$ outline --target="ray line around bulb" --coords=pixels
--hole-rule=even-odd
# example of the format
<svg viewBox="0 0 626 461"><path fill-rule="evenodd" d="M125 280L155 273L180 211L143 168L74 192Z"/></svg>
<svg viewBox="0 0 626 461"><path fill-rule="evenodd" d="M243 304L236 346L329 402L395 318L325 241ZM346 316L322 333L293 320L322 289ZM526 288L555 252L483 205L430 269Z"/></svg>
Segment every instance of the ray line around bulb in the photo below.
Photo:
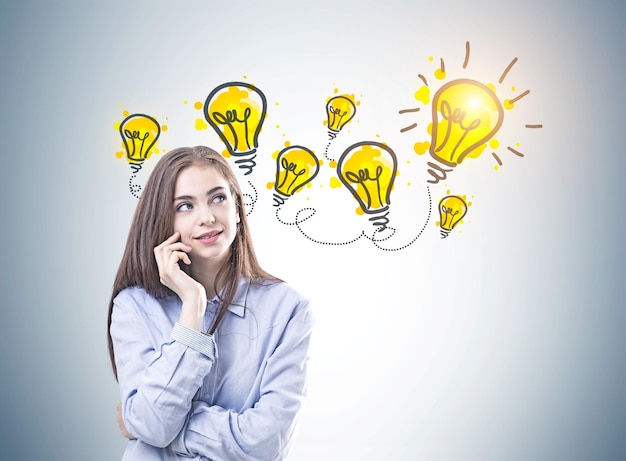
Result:
<svg viewBox="0 0 626 461"><path fill-rule="evenodd" d="M508 150L514 154L520 157L524 157L524 154L521 152L509 146L507 146L507 150Z"/></svg>
<svg viewBox="0 0 626 461"><path fill-rule="evenodd" d="M501 165L503 164L501 160L495 152L492 152L492 155L497 162L499 166L503 166Z"/></svg>
<svg viewBox="0 0 626 461"><path fill-rule="evenodd" d="M514 98L509 100L509 102L513 104L529 94L530 94L530 90L527 90L518 96Z"/></svg>
<svg viewBox="0 0 626 461"><path fill-rule="evenodd" d="M407 113L418 112L420 111L420 108L418 106L417 108L403 109L399 110L398 113L401 114Z"/></svg>
<svg viewBox="0 0 626 461"><path fill-rule="evenodd" d="M428 83L426 77L422 74L418 74L418 78L424 83L424 85L428 87Z"/></svg>
<svg viewBox="0 0 626 461"><path fill-rule="evenodd" d="M383 241L388 240L388 238L382 239L378 239L374 238L376 234L383 231L385 229L376 229L372 235L372 237L366 236L378 248L385 251L399 251L407 248L418 240L423 234L430 220L432 213L432 198L430 188L431 187L427 186L427 191L429 203L428 212L426 219L422 227L417 234L412 240L405 244L399 247L393 248L386 248L379 245L378 243ZM395 235L395 229L387 226L387 229L391 229Z"/></svg>
<svg viewBox="0 0 626 461"><path fill-rule="evenodd" d="M462 67L464 69L466 69L469 62L470 54L470 42L468 41L466 41L465 46L465 56L464 61Z"/></svg>
<svg viewBox="0 0 626 461"><path fill-rule="evenodd" d="M541 124L526 124L525 127L526 128L536 129L537 128L543 128L543 125Z"/></svg>
<svg viewBox="0 0 626 461"><path fill-rule="evenodd" d="M406 127L400 129L400 132L403 133L407 131L411 130L417 127L418 126L417 123L414 123Z"/></svg>
<svg viewBox="0 0 626 461"><path fill-rule="evenodd" d="M516 63L518 60L518 58L516 56L508 65L503 72L499 79L499 83L502 84L505 78L512 68Z"/></svg>

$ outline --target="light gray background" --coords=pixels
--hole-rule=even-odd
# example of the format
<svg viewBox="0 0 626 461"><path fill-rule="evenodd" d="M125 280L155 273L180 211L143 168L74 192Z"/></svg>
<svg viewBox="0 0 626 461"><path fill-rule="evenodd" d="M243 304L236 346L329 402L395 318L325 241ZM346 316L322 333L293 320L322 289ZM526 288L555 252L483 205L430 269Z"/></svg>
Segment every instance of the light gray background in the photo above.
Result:
<svg viewBox="0 0 626 461"><path fill-rule="evenodd" d="M424 223L428 200L423 174L425 159L410 152L419 135L398 133L412 121L396 111L414 106L419 72L432 78L434 66L427 57L445 58L450 73L459 72L466 40L472 44L471 76L493 83L514 56L520 60L508 78L518 91L532 90L508 117L507 145L520 141L524 159L503 152L504 165L497 173L488 154L431 189L434 201L450 190L471 197L473 204L461 230L442 242L432 221L423 237L403 251L380 251L364 239L352 245L321 245L310 242L294 228L277 223L268 190L259 187L260 199L251 217L260 258L266 267L313 297L318 323L312 357L310 394L292 460L625 460L626 401L623 218L624 3L616 1L415 1L121 2L4 0L0 7L1 110L2 304L0 327L1 410L0 447L3 459L46 460L113 460L121 458L124 444L114 419L119 395L108 363L105 326L108 297L135 203L128 190L129 166L114 156L121 145L113 127L124 111L150 113L169 126L162 136L162 148L201 143L221 148L216 134L192 128L199 113L190 107L221 82L245 78L263 89L270 105L261 143L267 158L287 142L306 145L321 153L326 145L322 107L335 88L361 98L357 120L336 141L336 151L362 139L383 140L403 154L392 217L405 241ZM317 207L319 220L306 223L308 233L326 241L341 240L363 224L348 193L316 186L284 206L285 217L310 203ZM272 181L270 161L254 172L257 186ZM523 123L543 123L542 130L525 130Z"/></svg>

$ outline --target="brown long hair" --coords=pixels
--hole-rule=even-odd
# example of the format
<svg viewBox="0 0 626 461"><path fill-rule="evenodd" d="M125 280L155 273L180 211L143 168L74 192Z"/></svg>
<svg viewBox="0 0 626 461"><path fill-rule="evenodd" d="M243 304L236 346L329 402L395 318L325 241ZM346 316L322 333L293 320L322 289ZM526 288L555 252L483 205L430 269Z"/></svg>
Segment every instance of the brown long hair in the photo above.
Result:
<svg viewBox="0 0 626 461"><path fill-rule="evenodd" d="M281 280L266 272L260 267L255 253L243 204L243 195L236 177L227 161L214 150L204 146L177 148L165 154L155 166L142 191L130 228L125 249L114 281L108 312L108 347L114 374L117 378L114 350L110 331L114 298L125 288L139 286L158 299L175 294L161 283L153 249L174 233L173 225L174 215L173 204L176 180L183 169L196 165L204 165L214 167L226 179L235 202L240 219L235 237L230 249L230 256L218 271L215 280L215 288L221 301L218 312L208 332L214 332L234 298L241 277L248 279L252 283L268 280L277 281ZM223 287L223 291L218 291L217 287Z"/></svg>

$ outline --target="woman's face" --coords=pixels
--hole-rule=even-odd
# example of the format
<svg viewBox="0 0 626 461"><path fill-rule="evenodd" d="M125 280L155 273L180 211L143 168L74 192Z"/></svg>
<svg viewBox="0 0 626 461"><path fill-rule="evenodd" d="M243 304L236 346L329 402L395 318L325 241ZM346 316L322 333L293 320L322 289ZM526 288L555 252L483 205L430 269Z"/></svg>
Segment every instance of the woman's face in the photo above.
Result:
<svg viewBox="0 0 626 461"><path fill-rule="evenodd" d="M174 193L174 231L178 231L181 236L181 241L192 248L189 254L192 263L191 270L195 262L208 263L216 269L228 258L231 245L236 235L238 223L240 219L235 201L232 195L227 181L215 167L203 165L196 165L185 168L180 172L176 181Z"/></svg>

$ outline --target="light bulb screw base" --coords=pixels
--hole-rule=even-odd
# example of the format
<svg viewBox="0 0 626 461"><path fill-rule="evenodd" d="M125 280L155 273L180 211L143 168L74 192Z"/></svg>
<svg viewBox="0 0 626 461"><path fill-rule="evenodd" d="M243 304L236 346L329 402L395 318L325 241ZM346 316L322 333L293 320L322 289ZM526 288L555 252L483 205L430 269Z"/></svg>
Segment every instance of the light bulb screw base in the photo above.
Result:
<svg viewBox="0 0 626 461"><path fill-rule="evenodd" d="M383 209L375 211L376 215L369 218L369 220L373 225L378 227L381 231L387 228L390 221L387 216L389 215L388 208Z"/></svg>
<svg viewBox="0 0 626 461"><path fill-rule="evenodd" d="M274 204L272 204L276 207L280 207L281 206L287 201L289 197L282 195L280 195L275 193L273 194Z"/></svg>

